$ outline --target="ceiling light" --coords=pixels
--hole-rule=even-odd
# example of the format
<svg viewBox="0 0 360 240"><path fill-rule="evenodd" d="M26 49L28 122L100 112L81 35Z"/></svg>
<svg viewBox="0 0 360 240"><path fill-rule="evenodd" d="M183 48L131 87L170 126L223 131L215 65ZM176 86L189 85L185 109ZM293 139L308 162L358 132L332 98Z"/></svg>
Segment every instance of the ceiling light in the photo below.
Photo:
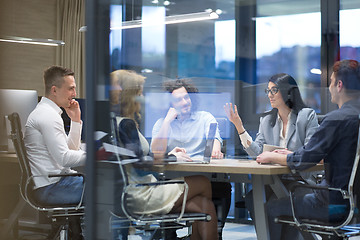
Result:
<svg viewBox="0 0 360 240"><path fill-rule="evenodd" d="M82 32L86 32L87 30L87 26L84 26L80 27L81 28L77 31Z"/></svg>
<svg viewBox="0 0 360 240"><path fill-rule="evenodd" d="M150 69L144 68L146 69L142 69L141 72L144 73L152 73L153 71L154 70Z"/></svg>
<svg viewBox="0 0 360 240"><path fill-rule="evenodd" d="M165 7L166 6L170 5L170 1L165 0L163 3Z"/></svg>
<svg viewBox="0 0 360 240"><path fill-rule="evenodd" d="M224 12L220 9L218 9L214 12L217 12L215 13L219 15L223 13Z"/></svg>
<svg viewBox="0 0 360 240"><path fill-rule="evenodd" d="M0 38L0 41L3 42L17 43L32 44L37 45L54 46L60 46L65 45L65 42L59 40L47 39L36 39L32 38L16 37L2 37L4 38Z"/></svg>
<svg viewBox="0 0 360 240"><path fill-rule="evenodd" d="M216 19L220 18L218 14L214 12L201 12L199 13L194 13L178 15L166 16L164 20L164 21L157 22L151 21L153 22L142 22L142 20L138 20L128 21L122 22L122 25L120 26L111 27L110 29L113 30L126 29L142 27L154 26L156 25L169 24L182 23L200 21L207 20Z"/></svg>
<svg viewBox="0 0 360 240"><path fill-rule="evenodd" d="M313 68L309 71L313 74L321 75L321 73L322 73L320 69Z"/></svg>

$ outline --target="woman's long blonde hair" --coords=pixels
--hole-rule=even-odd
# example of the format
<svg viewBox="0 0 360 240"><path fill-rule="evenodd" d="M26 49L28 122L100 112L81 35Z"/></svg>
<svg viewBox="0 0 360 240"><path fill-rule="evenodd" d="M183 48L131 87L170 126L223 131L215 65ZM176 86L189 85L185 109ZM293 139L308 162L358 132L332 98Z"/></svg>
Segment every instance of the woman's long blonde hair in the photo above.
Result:
<svg viewBox="0 0 360 240"><path fill-rule="evenodd" d="M110 96L110 103L114 105L120 105L120 115L123 117L127 117L135 120L135 115L139 119L141 118L140 111L140 103L135 99L142 94L143 86L145 82L145 77L136 73L136 72L128 70L116 70L110 74L111 87Z"/></svg>

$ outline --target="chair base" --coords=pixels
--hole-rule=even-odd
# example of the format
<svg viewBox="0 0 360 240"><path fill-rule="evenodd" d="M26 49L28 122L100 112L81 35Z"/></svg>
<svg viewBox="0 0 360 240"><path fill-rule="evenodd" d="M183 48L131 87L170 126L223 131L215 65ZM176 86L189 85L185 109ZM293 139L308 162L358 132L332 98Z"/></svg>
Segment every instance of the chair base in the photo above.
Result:
<svg viewBox="0 0 360 240"><path fill-rule="evenodd" d="M83 226L82 221L83 223L83 217L65 217L60 219L58 218L53 218L52 228L52 232L49 234L48 239L61 240L84 240L83 233L84 232L82 228Z"/></svg>
<svg viewBox="0 0 360 240"><path fill-rule="evenodd" d="M113 234L113 239L118 239L117 237L121 235L123 236L132 235L145 235L148 239L163 240L171 240L190 239L192 231L192 223L195 221L187 219L183 221L179 222L163 222L157 223L156 221L150 222L131 222L126 218L114 217L111 221L111 227ZM188 235L178 238L176 234L176 230L183 228L188 228ZM163 215L166 218L172 219L175 216L179 216L176 214ZM193 217L200 215L194 212ZM191 213L187 215L191 215Z"/></svg>
<svg viewBox="0 0 360 240"><path fill-rule="evenodd" d="M310 233L319 235L324 239L348 239L355 236L360 236L360 224L351 224L341 228L337 229L328 229L317 227L313 227L301 225L302 226L297 226L292 217L288 216L281 216L277 218L276 217L275 222L283 224L287 224L291 226L299 228L299 230Z"/></svg>

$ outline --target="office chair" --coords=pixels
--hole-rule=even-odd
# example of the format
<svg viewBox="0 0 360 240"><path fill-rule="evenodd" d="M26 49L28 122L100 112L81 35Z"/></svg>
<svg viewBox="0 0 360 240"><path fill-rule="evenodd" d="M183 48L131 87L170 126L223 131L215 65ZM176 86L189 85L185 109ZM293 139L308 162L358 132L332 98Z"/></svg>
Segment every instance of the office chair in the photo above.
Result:
<svg viewBox="0 0 360 240"><path fill-rule="evenodd" d="M304 232L320 235L324 239L331 239L332 237L336 238L347 239L350 237L360 235L359 213L360 195L360 171L358 171L359 165L360 143L360 118L359 121L359 131L357 143L356 153L352 170L349 181L347 190L309 185L297 185L292 188L290 192L290 197L293 216L281 216L275 219L276 222L297 227ZM294 201L295 191L300 188L304 188L321 190L334 191L342 195L343 199L348 201L348 204L333 204L329 205L329 221L317 219L302 219L297 216L296 206L294 206ZM305 236L310 237L310 234Z"/></svg>
<svg viewBox="0 0 360 240"><path fill-rule="evenodd" d="M35 177L39 177L42 175L32 175L29 162L24 144L20 121L19 113L12 113L8 118L11 123L11 136L20 165L21 172L20 193L22 198L33 208L41 212L46 213L47 217L51 218L52 222L52 226L58 226L58 229L53 229L55 234L53 239L59 238L61 240L69 240L69 227L70 221L72 217L82 217L84 214L84 208L82 205L83 196L79 203L73 205L45 206L38 203L33 199L32 194L34 183L33 181ZM79 172L74 174L69 174L49 175L46 177L55 177L78 176L83 176Z"/></svg>
<svg viewBox="0 0 360 240"><path fill-rule="evenodd" d="M188 238L191 234L191 224L195 221L211 221L211 215L203 213L185 213L185 208L188 191L188 187L185 181L179 180L162 180L155 182L133 184L129 184L127 172L125 168L126 162L132 162L136 164L152 164L148 159L145 163L140 161L142 159L125 159L128 157L120 153L114 155L117 164L119 177L116 182L117 195L115 194L117 206L115 206L115 212L112 213L112 225L124 226L126 228L130 225L135 228L147 233L151 234L150 239L164 239L164 231L168 229L179 229L187 227L189 230ZM128 196L127 192L129 188L136 187L163 185L167 185L168 184L184 184L185 187L184 192L184 200L182 204L182 208L180 213L161 215L134 214L127 206L127 202ZM124 147L124 145L129 146L128 144L124 144L119 135L129 131L129 129L119 131L117 124L116 118L112 115L111 120L111 128L112 142L114 145ZM135 144L130 144L136 149L141 146L136 146L138 140L128 139ZM134 132L138 133L134 123ZM121 128L120 123L119 128Z"/></svg>
<svg viewBox="0 0 360 240"><path fill-rule="evenodd" d="M228 176L224 175L224 182L217 180L219 174L213 173L211 178L212 192L213 193L212 200L216 209L217 216L218 220L218 230L219 240L223 239L222 238L222 234L231 205L231 184L227 180ZM226 139L229 123L228 119L225 117L216 117L216 119L221 136L225 136L223 139L223 143L221 147L221 151L225 157L227 149Z"/></svg>

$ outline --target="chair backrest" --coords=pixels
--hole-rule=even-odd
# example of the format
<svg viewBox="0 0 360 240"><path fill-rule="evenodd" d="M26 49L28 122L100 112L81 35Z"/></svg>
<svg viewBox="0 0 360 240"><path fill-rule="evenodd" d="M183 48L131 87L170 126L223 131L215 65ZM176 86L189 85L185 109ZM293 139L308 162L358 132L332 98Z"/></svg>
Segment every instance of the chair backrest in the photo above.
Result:
<svg viewBox="0 0 360 240"><path fill-rule="evenodd" d="M360 182L360 172L358 168L359 168L360 141L360 114L357 119L358 123L358 131L357 144L355 156L352 169L349 180L348 185L348 189L346 194L349 200L349 208L347 216L344 216L339 223L336 224L334 228L338 229L349 224L353 218L356 208L359 208L359 206L360 188L359 190L360 185L359 180Z"/></svg>
<svg viewBox="0 0 360 240"><path fill-rule="evenodd" d="M348 184L348 189L346 190L338 188L327 188L327 191L337 192L342 195L343 198L349 200L349 205L343 204L330 204L328 209L329 213L329 221L323 220L322 218L327 216L317 216L321 219L313 218L299 218L296 213L302 210L295 211L294 198L294 190L298 188L304 188L299 185L294 187L294 188L290 193L291 198L292 214L293 220L289 220L287 216L281 216L276 220L280 223L288 224L297 226L302 230L314 233L329 235L334 234L341 236L338 234L345 234L358 235L359 231L352 227L347 228L346 226L351 223L358 220L354 214L358 215L360 207L360 173L359 168L360 146L360 114L356 120L358 125L357 143L355 156ZM316 188L316 187L309 186L306 188Z"/></svg>
<svg viewBox="0 0 360 240"><path fill-rule="evenodd" d="M347 196L349 200L350 209L348 210L348 214L342 218L340 222L337 223L332 226L325 228L334 229L338 229L343 227L351 223L355 213L357 212L360 206L359 204L360 192L360 182L359 184L360 178L359 164L360 144L360 114L357 119L358 123L358 131L357 144L355 156L351 173L348 184L348 189L346 194L342 194Z"/></svg>
<svg viewBox="0 0 360 240"><path fill-rule="evenodd" d="M360 148L360 114L359 117L359 122L358 135L357 144L356 153L353 166L352 172L350 177L348 189L350 195L351 194L353 197L353 204L355 204L354 208L355 207L360 208L360 173L359 168Z"/></svg>
<svg viewBox="0 0 360 240"><path fill-rule="evenodd" d="M351 173L348 184L348 188L347 193L343 193L343 197L347 197L349 201L350 208L349 208L347 216L346 215L339 219L341 219L341 220L329 228L336 229L342 228L343 227L349 224L353 218L354 214L360 206L359 204L360 192L360 182L359 184L360 178L359 164L360 144L360 114L357 119L358 123L358 131L357 144L355 156Z"/></svg>
<svg viewBox="0 0 360 240"><path fill-rule="evenodd" d="M118 163L118 167L119 171L116 171L116 176L115 189L118 189L117 190L114 194L114 202L117 203L121 203L115 205L115 214L119 216L127 216L125 217L131 216L131 214L128 210L125 203L124 198L126 198L126 195L124 195L126 187L127 187L128 183L128 178L126 173L126 169L124 167L122 163L122 156L119 154L115 154L115 159ZM117 124L116 117L114 113L111 113L110 121L111 133L111 140L113 145L122 147L122 143L119 142L119 134Z"/></svg>
<svg viewBox="0 0 360 240"><path fill-rule="evenodd" d="M138 130L136 124L132 119L124 118L120 118L119 122L117 118L117 134L118 132L117 138L119 146L123 147L130 150L134 152L137 158L141 158L143 156L143 152L140 141L139 136Z"/></svg>
<svg viewBox="0 0 360 240"><path fill-rule="evenodd" d="M111 134L112 144L121 147L128 149L132 151L136 154L136 159L128 159L128 157L120 154L115 154L115 157L118 162L119 169L118 174L117 180L115 184L116 188L118 191L114 193L115 201L113 201L122 203L115 206L115 212L117 215L124 216L133 221L139 221L139 216L135 214L128 208L127 203L128 195L126 190L129 185L129 177L127 173L127 166L136 168L136 167L142 167L142 163L140 159L143 155L143 154L137 128L135 122L130 119L123 119L119 124L114 114L112 112L111 117ZM130 161L134 160L134 163L127 163L125 162Z"/></svg>
<svg viewBox="0 0 360 240"><path fill-rule="evenodd" d="M23 198L27 201L29 202L27 190L32 189L33 183L32 181L28 183L29 180L32 175L30 167L28 157L27 159L26 149L24 144L20 118L18 113L15 112L8 116L8 118L11 124L11 138L18 158L21 170L20 192Z"/></svg>

